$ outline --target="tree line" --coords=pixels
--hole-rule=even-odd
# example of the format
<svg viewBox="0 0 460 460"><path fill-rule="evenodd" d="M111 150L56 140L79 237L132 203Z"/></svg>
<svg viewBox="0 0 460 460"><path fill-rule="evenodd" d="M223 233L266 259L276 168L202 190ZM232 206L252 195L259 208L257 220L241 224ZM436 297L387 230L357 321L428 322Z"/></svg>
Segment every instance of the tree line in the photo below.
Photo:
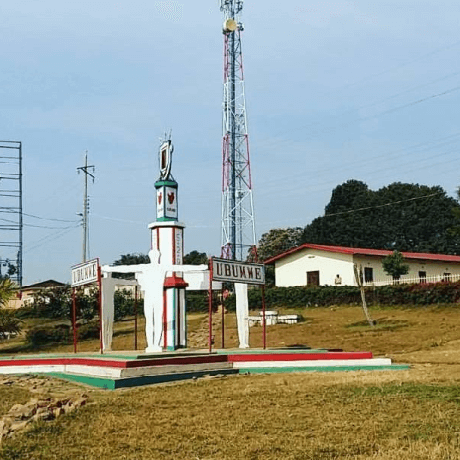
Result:
<svg viewBox="0 0 460 460"><path fill-rule="evenodd" d="M258 255L260 260L265 260L298 245L305 243L403 251L448 254L460 254L460 206L457 200L451 197L439 186L429 186L396 182L375 191L371 190L365 183L357 180L350 180L334 188L331 198L325 209L324 215L316 218L309 224L304 227L273 229L262 235L258 245Z"/></svg>

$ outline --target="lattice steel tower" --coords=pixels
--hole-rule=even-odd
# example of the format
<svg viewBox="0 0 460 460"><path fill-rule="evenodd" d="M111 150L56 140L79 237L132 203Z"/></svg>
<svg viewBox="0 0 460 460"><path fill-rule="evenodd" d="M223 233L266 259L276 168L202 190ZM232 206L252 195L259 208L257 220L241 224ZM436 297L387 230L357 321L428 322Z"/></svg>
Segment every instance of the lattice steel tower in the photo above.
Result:
<svg viewBox="0 0 460 460"><path fill-rule="evenodd" d="M222 203L222 225L221 256L228 259L245 260L248 254L248 250L256 244L254 215L246 113L241 35L244 25L240 22L243 5L243 0L221 0L221 10L224 16L223 30L224 40L224 75L223 98L223 140L222 144L223 154Z"/></svg>

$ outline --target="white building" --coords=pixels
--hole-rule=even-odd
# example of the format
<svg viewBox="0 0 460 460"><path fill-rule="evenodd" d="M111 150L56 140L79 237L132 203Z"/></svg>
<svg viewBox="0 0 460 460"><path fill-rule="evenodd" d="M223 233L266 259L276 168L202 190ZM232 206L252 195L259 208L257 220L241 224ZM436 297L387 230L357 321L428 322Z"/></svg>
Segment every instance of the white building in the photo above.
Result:
<svg viewBox="0 0 460 460"><path fill-rule="evenodd" d="M264 264L275 264L275 270L276 286L312 286L337 285L356 286L353 265L362 266L365 282L369 285L378 285L393 284L394 280L385 273L382 266L383 258L390 255L393 251L310 244L303 244L267 260ZM460 279L460 256L437 254L402 252L405 264L409 265L409 271L407 275L401 276L399 283L422 283L444 281L455 281Z"/></svg>

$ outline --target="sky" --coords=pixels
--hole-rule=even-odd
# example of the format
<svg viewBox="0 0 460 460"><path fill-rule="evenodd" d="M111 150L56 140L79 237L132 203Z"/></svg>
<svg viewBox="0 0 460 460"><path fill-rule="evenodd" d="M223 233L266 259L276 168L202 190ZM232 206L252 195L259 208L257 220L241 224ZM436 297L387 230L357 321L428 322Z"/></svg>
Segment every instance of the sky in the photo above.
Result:
<svg viewBox="0 0 460 460"><path fill-rule="evenodd" d="M185 223L185 253L195 250L212 255L220 255L221 143L221 118L223 54L222 17L218 0L172 1L139 0L121 1L2 0L0 7L1 44L0 49L0 139L23 142L24 285L49 279L69 282L71 266L82 261L82 230L79 218L83 204L83 176L77 173L87 151L90 165L95 165L95 181L89 185L90 213L90 255L107 265L127 253L147 253L149 249L149 223L155 220L155 182L159 175L157 151L163 134L172 130L174 152L172 172L179 185L179 220ZM242 16L246 96L257 237L273 228L304 226L323 213L334 187L350 179L363 180L373 191L396 181L441 186L453 197L460 183L460 131L458 111L460 100L459 32L460 5L459 1L411 0L348 1L336 0L245 0ZM1 258L15 258L5 248Z"/></svg>

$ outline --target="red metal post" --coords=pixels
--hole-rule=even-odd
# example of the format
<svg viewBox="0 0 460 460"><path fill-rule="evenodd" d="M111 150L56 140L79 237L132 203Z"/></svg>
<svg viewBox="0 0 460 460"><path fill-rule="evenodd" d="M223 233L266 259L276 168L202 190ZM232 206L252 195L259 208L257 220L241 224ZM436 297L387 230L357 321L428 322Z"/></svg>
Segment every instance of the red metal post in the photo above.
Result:
<svg viewBox="0 0 460 460"><path fill-rule="evenodd" d="M208 306L209 328L209 335L208 339L209 351L210 354L212 351L212 290L213 268L213 261L212 256L209 261L209 293Z"/></svg>
<svg viewBox="0 0 460 460"><path fill-rule="evenodd" d="M137 350L137 345L138 347L137 340L138 330L137 332L138 325L137 320L138 322L138 315L137 311L138 301L138 293L137 284L135 287L134 310L135 320L134 325L135 334L134 341L134 349Z"/></svg>
<svg viewBox="0 0 460 460"><path fill-rule="evenodd" d="M224 343L225 337L225 309L224 302L223 289L221 289L221 299L222 317L221 321L222 325L222 329L221 344L221 348L224 349L225 347Z"/></svg>
<svg viewBox="0 0 460 460"><path fill-rule="evenodd" d="M99 260L98 263L98 284L99 292L98 296L99 310L99 322L100 344L100 353L103 354L103 340L102 319L102 274L101 267L99 264Z"/></svg>
<svg viewBox="0 0 460 460"><path fill-rule="evenodd" d="M76 289L72 287L72 319L73 335L74 353L77 353L77 340L76 319Z"/></svg>
<svg viewBox="0 0 460 460"><path fill-rule="evenodd" d="M265 286L263 285L261 286L262 292L262 303L263 323L263 349L266 349L266 314L265 295Z"/></svg>
<svg viewBox="0 0 460 460"><path fill-rule="evenodd" d="M167 293L165 288L163 288L163 331L164 349L168 348L167 347Z"/></svg>

